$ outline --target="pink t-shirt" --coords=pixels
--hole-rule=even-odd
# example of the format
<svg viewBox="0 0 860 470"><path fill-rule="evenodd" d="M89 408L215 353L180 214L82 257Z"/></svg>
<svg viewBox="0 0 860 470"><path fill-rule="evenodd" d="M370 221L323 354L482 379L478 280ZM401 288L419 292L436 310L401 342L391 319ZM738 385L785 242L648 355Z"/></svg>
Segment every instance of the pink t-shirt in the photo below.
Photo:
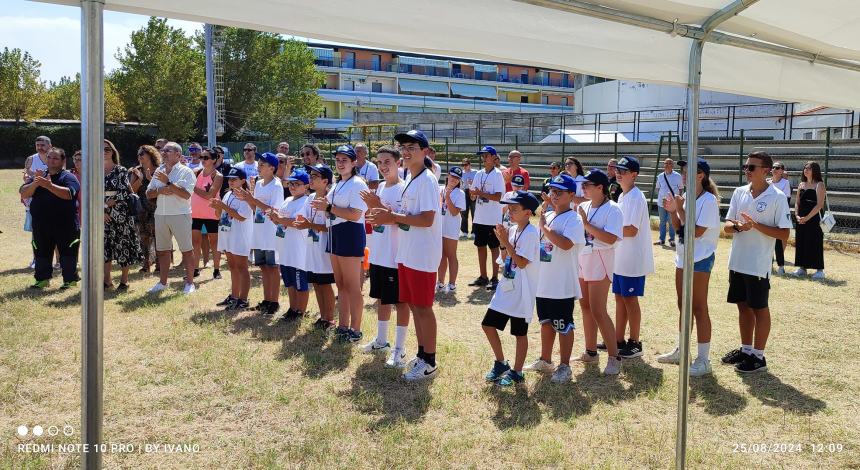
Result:
<svg viewBox="0 0 860 470"><path fill-rule="evenodd" d="M192 217L198 219L206 219L217 220L214 209L209 206L209 201L195 193L191 195ZM195 187L205 190L208 190L211 186L213 182L213 177L216 173L214 171L206 177L201 170L197 177Z"/></svg>

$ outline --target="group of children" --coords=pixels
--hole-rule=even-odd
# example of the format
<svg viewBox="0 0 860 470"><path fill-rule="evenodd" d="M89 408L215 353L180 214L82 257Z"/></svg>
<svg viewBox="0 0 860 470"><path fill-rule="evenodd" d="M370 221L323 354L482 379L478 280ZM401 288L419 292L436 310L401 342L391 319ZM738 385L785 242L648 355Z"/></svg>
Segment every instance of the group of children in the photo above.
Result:
<svg viewBox="0 0 860 470"><path fill-rule="evenodd" d="M455 293L458 270L457 250L462 212L467 208L462 168L450 167L445 184L439 185L438 166L430 157L429 141L419 129L394 136L399 145L377 148L374 170L380 181L366 182L367 164L349 144L334 150L334 169L322 163L294 167L286 182L289 196L285 198L280 178L276 178L278 157L265 153L259 162L255 187L251 190L246 172L237 165L225 175L230 190L210 203L219 218L218 249L226 252L231 274L231 293L219 304L229 309L249 309L249 260L262 269L264 299L254 308L267 317L278 312L281 280L287 288L289 301L285 322L305 316L312 285L321 314L314 326L333 330L337 339L354 343L362 339L364 256L368 249L370 297L377 301L377 334L360 348L367 353L387 354L386 367L403 369L406 381L430 379L437 374L436 351L437 328L433 305L436 292ZM528 191L519 175L511 178L512 191L505 193L505 181L495 164L496 150L487 145L478 152L484 162L467 189L476 204L473 229L481 275L470 285L494 291L481 325L496 358L485 379L504 386L523 382L525 371L551 373L552 382L570 382L575 302L580 300L586 349L576 360L586 363L598 362L598 349L609 353L603 374L619 374L622 360L643 356L640 298L644 295L646 276L654 272L648 203L635 183L640 167L636 157L621 157L614 167L621 194L617 203L610 197L610 178L598 168L581 175L559 174L548 180L542 199ZM707 288L720 228L718 198L706 160L697 160L694 316L699 346L691 375L709 374L710 322L707 311ZM762 300L751 279L732 270L729 301L739 304L743 347L722 359L744 373L763 369L763 340L753 349L748 338L749 314L763 323ZM679 234L683 232L687 197L679 194L662 202ZM540 325L540 355L527 365L527 333L535 308ZM730 209L732 224L723 230L741 235L755 227L756 217ZM499 334L509 324L516 343L513 365L506 360ZM410 319L414 321L418 347L416 355L409 361L405 343ZM684 239L677 246L676 282L680 309ZM616 300L615 322L608 314L607 303L610 287ZM660 362L679 363L678 348L657 358ZM389 340L392 307L396 311L393 348ZM552 352L558 337L560 360L554 365ZM486 267L488 246L491 253L491 278ZM597 344L598 330L604 341Z"/></svg>

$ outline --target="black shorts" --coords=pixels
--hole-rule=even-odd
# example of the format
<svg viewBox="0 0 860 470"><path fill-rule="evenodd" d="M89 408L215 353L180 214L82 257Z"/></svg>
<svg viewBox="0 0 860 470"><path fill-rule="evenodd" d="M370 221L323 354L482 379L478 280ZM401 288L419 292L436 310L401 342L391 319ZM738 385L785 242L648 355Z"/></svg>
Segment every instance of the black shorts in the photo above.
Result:
<svg viewBox="0 0 860 470"><path fill-rule="evenodd" d="M563 299L553 299L536 297L536 306L538 318L541 324L549 323L555 330L562 334L567 334L575 329L575 322L573 318L573 313L576 299L574 297Z"/></svg>
<svg viewBox="0 0 860 470"><path fill-rule="evenodd" d="M370 288L369 295L371 298L378 299L382 305L391 305L399 303L399 293L398 268L392 268L371 264L369 269L370 283Z"/></svg>
<svg viewBox="0 0 860 470"><path fill-rule="evenodd" d="M488 308L481 325L495 328L503 332L509 320L511 324L510 334L514 336L524 336L527 334L528 324L524 318L514 317L508 315Z"/></svg>
<svg viewBox="0 0 860 470"><path fill-rule="evenodd" d="M494 226L473 223L472 230L475 236L474 239L474 245L478 247L486 247L488 246L493 249L498 248L500 245L499 241L496 236L494 230Z"/></svg>
<svg viewBox="0 0 860 470"><path fill-rule="evenodd" d="M192 218L192 230L200 231L205 226L208 234L218 234L218 220L214 219L210 219Z"/></svg>
<svg viewBox="0 0 860 470"><path fill-rule="evenodd" d="M768 277L761 277L740 273L730 270L729 277L729 287L727 297L727 302L736 304L743 302L753 309L762 309L768 307L770 283Z"/></svg>
<svg viewBox="0 0 860 470"><path fill-rule="evenodd" d="M307 282L310 284L324 285L331 284L335 284L334 273L326 273L318 274L320 273L307 272Z"/></svg>

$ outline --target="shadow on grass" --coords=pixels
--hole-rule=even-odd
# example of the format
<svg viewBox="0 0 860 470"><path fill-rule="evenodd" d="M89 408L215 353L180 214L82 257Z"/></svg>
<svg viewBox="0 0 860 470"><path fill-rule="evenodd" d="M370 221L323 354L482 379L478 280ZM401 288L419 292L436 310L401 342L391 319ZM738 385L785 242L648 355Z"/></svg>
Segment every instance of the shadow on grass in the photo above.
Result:
<svg viewBox="0 0 860 470"><path fill-rule="evenodd" d="M319 378L338 371L346 369L352 356L354 345L350 343L341 343L331 338L331 330L320 330L313 328L305 328L301 334L295 336L296 330L300 327L300 322L289 322L284 326L285 330L282 339L282 347L276 359L282 360L300 357L302 361L301 367L303 375L310 378Z"/></svg>
<svg viewBox="0 0 860 470"><path fill-rule="evenodd" d="M265 317L255 312L247 312L242 316L234 319L232 327L231 333L238 334L246 332L250 332L252 338L262 341L282 341L294 337L300 325L300 321L291 321L287 322L280 320L280 314L273 317Z"/></svg>
<svg viewBox="0 0 860 470"><path fill-rule="evenodd" d="M664 381L664 371L636 358L635 360L623 360L621 376L606 376L602 374L601 367L594 363L586 364L584 369L574 379L585 397L581 398L589 410L592 403L598 401L614 404L622 401L635 399L642 395L651 395L657 393ZM625 382L630 386L625 387Z"/></svg>
<svg viewBox="0 0 860 470"><path fill-rule="evenodd" d="M121 294L121 298L116 302L123 312L133 312L141 308L151 308L159 306L180 295L185 283L172 283L166 290L158 294L151 294L147 292L134 296L127 293ZM111 298L114 296L109 297L106 293L106 298Z"/></svg>
<svg viewBox="0 0 860 470"><path fill-rule="evenodd" d="M435 300L438 305L442 307L454 307L460 303L458 299L457 299L455 295L449 294L437 293L435 296Z"/></svg>
<svg viewBox="0 0 860 470"><path fill-rule="evenodd" d="M218 309L209 311L199 312L192 315L191 320L194 323L198 325L203 325L212 323L216 323L223 320L231 320L237 316L239 312L235 310Z"/></svg>
<svg viewBox="0 0 860 470"><path fill-rule="evenodd" d="M45 289L32 289L28 287L24 287L19 289L8 292L0 296L0 304L5 304L11 301L18 301L23 299L28 300L33 300L44 299L44 298L55 294L61 291L52 286ZM56 280L52 282L56 285Z"/></svg>
<svg viewBox="0 0 860 470"><path fill-rule="evenodd" d="M348 397L359 411L369 415L380 416L378 420L370 425L372 431L387 427L400 421L413 423L422 419L428 410L431 398L429 391L430 381L424 381L412 383L407 382L400 378L402 371L398 369L389 369L384 367L385 358L381 355L374 357L373 361L366 362L359 366L351 380L351 389L339 393L343 396Z"/></svg>
<svg viewBox="0 0 860 470"><path fill-rule="evenodd" d="M777 377L768 373L746 374L741 375L743 381L749 388L749 392L761 401L764 405L781 408L785 411L801 415L811 415L823 411L827 406L823 400L810 396L790 385L784 383Z"/></svg>
<svg viewBox="0 0 860 470"><path fill-rule="evenodd" d="M541 422L542 414L534 395L530 396L524 383L510 387L501 387L495 384L488 384L486 392L495 399L497 406L496 412L491 419L498 428L502 430L514 428L533 428Z"/></svg>
<svg viewBox="0 0 860 470"><path fill-rule="evenodd" d="M551 382L549 374L540 374L540 378L535 384L531 399L545 406L548 410L549 417L554 420L566 421L572 417L585 415L590 412L592 406L591 401L587 400L580 390L580 384L575 382L564 384L558 384Z"/></svg>
<svg viewBox="0 0 860 470"><path fill-rule="evenodd" d="M14 268L0 271L0 276L8 276L22 274L28 274L33 275L34 269L27 267L22 267L20 268Z"/></svg>
<svg viewBox="0 0 860 470"><path fill-rule="evenodd" d="M466 300L469 304L478 305L488 305L492 297L494 292L485 290L485 287L473 287L469 293Z"/></svg>
<svg viewBox="0 0 860 470"><path fill-rule="evenodd" d="M690 402L697 402L701 400L704 411L708 414L714 416L724 416L737 414L747 407L747 398L722 386L713 374L708 374L702 377L690 377L690 393L689 398Z"/></svg>

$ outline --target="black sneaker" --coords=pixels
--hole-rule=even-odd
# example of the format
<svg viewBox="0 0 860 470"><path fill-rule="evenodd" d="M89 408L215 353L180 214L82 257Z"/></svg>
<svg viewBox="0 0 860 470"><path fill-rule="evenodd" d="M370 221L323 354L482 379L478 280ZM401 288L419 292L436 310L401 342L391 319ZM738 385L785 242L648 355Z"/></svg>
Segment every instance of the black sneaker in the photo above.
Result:
<svg viewBox="0 0 860 470"><path fill-rule="evenodd" d="M596 349L599 351L606 351L607 349L606 344L603 342L601 342L596 345Z"/></svg>
<svg viewBox="0 0 860 470"><path fill-rule="evenodd" d="M643 350L642 341L637 341L629 340L625 343L619 343L619 355L624 359L630 359L643 356Z"/></svg>
<svg viewBox="0 0 860 470"><path fill-rule="evenodd" d="M236 300L238 300L231 296L233 295L229 295L222 301L217 303L216 306L227 306L231 304Z"/></svg>
<svg viewBox="0 0 860 470"><path fill-rule="evenodd" d="M267 308L263 310L261 308L261 314L265 316L271 316L275 315L278 311L280 307L279 303L277 302L268 302Z"/></svg>
<svg viewBox="0 0 860 470"><path fill-rule="evenodd" d="M232 303L226 307L226 310L235 311L241 311L245 310L249 308L249 304L247 300L239 299L234 299Z"/></svg>
<svg viewBox="0 0 860 470"><path fill-rule="evenodd" d="M483 276L479 276L476 280L468 284L468 286L476 287L480 287L487 286L489 282L488 278Z"/></svg>
<svg viewBox="0 0 860 470"><path fill-rule="evenodd" d="M261 311L266 311L268 308L269 301L263 300L250 310L258 311L263 312Z"/></svg>
<svg viewBox="0 0 860 470"><path fill-rule="evenodd" d="M331 323L326 320L322 319L324 318L320 318L315 321L314 325L313 325L315 329L323 330L327 330L331 327Z"/></svg>
<svg viewBox="0 0 860 470"><path fill-rule="evenodd" d="M193 277L196 278L200 276L200 269L195 268L194 270Z"/></svg>
<svg viewBox="0 0 860 470"><path fill-rule="evenodd" d="M499 282L497 278L494 278L490 280L488 285L486 286L486 290L491 291L495 291L497 287Z"/></svg>
<svg viewBox="0 0 860 470"><path fill-rule="evenodd" d="M290 308L287 311L281 318L282 321L290 321L302 318L302 313L296 310Z"/></svg>
<svg viewBox="0 0 860 470"><path fill-rule="evenodd" d="M760 358L752 354L747 354L743 362L736 364L735 367L736 372L741 373L750 373L763 372L767 371L767 363L764 357Z"/></svg>
<svg viewBox="0 0 860 470"><path fill-rule="evenodd" d="M722 357L721 361L723 364L734 365L738 364L744 361L749 354L745 353L740 349L734 349Z"/></svg>
<svg viewBox="0 0 860 470"><path fill-rule="evenodd" d="M338 326L334 331L334 337L336 341L343 342L348 342L350 336L349 329L345 327Z"/></svg>
<svg viewBox="0 0 860 470"><path fill-rule="evenodd" d="M213 279L218 280L222 279L222 276L220 272L220 269L214 269L213 272Z"/></svg>
<svg viewBox="0 0 860 470"><path fill-rule="evenodd" d="M348 335L347 340L351 343L355 343L361 340L364 334L360 331L356 331L352 329L348 329L347 334Z"/></svg>

